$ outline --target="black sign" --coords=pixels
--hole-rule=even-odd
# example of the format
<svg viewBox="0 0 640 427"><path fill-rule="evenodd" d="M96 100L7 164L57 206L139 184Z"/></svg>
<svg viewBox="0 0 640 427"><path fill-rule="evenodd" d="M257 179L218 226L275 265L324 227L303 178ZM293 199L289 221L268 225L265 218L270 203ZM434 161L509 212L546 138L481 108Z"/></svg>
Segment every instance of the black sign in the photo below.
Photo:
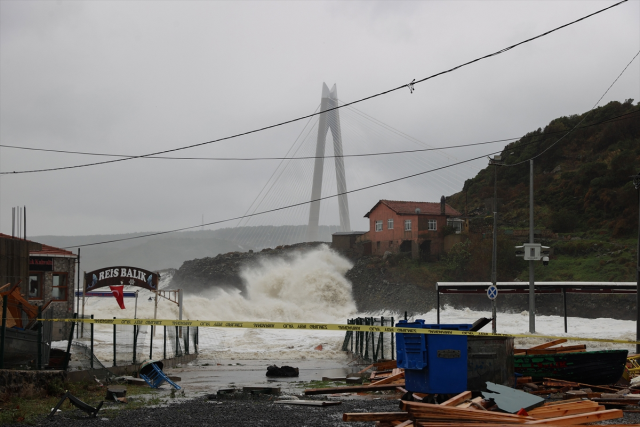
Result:
<svg viewBox="0 0 640 427"><path fill-rule="evenodd" d="M129 286L135 286L155 291L158 285L158 274L138 268L132 267L109 267L90 272L85 275L86 290L89 291L108 286L122 285Z"/></svg>
<svg viewBox="0 0 640 427"><path fill-rule="evenodd" d="M29 257L29 271L53 271L53 257Z"/></svg>

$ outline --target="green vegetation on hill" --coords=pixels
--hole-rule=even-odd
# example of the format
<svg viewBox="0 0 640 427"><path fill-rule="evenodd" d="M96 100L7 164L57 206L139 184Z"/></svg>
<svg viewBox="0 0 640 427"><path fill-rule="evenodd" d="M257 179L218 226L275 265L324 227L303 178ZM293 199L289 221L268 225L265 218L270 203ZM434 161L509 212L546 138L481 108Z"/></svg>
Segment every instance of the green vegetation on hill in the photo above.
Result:
<svg viewBox="0 0 640 427"><path fill-rule="evenodd" d="M517 141L506 146L501 155L507 165L524 162L514 167L498 167L497 176L498 199L502 199L500 209L500 226L513 227L528 227L529 164L526 160L540 153L545 152L534 160L534 191L536 228L546 228L558 233L587 233L592 236L604 236L618 238L632 235L637 232L638 216L638 197L630 176L640 172L640 107L640 103L635 104L629 99L622 103L614 101L585 114L559 118L552 121L543 129L537 129ZM484 212L484 201L493 197L493 167L487 167L473 178L466 181L462 191L448 198L448 203L463 213L467 203L467 212ZM589 125L619 116L629 114L595 126ZM578 129L563 137L570 130L584 119Z"/></svg>

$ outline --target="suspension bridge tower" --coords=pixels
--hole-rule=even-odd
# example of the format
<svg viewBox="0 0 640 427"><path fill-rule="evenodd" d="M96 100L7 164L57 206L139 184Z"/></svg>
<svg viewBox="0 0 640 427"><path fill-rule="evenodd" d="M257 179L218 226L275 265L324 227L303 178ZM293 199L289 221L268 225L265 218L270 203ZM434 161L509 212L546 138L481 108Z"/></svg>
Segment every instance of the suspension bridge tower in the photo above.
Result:
<svg viewBox="0 0 640 427"><path fill-rule="evenodd" d="M349 213L343 154L339 110L326 111L338 106L337 89L335 83L331 90L323 83L319 122L316 148L311 199L307 232L307 241L317 241L320 209L320 199L322 192L322 184L326 138L329 129L331 129L335 159L335 167L338 197L340 224L340 231L350 231Z"/></svg>

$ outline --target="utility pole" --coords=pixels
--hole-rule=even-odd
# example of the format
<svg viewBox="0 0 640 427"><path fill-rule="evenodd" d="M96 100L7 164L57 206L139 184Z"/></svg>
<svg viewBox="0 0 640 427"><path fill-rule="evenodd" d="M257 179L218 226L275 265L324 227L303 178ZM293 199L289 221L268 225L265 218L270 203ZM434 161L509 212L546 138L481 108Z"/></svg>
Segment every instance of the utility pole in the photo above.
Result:
<svg viewBox="0 0 640 427"><path fill-rule="evenodd" d="M529 333L535 333L535 297L534 274L534 261L529 259ZM529 240L532 245L534 242L534 192L533 188L534 184L534 179L533 158L530 161L530 213L529 236Z"/></svg>
<svg viewBox="0 0 640 427"><path fill-rule="evenodd" d="M493 236L492 259L492 268L491 281L493 286L497 288L497 209L497 166L502 164L501 156L495 155L490 161L490 165L494 165L494 187L493 210ZM496 334L496 300L495 298L491 300L492 302L492 333Z"/></svg>
<svg viewBox="0 0 640 427"><path fill-rule="evenodd" d="M637 258L636 275L637 288L636 289L636 310L637 314L636 323L636 340L640 342L640 172L636 175L632 176L635 189L638 191L638 206L639 208L638 225ZM636 344L636 354L640 354L640 344Z"/></svg>

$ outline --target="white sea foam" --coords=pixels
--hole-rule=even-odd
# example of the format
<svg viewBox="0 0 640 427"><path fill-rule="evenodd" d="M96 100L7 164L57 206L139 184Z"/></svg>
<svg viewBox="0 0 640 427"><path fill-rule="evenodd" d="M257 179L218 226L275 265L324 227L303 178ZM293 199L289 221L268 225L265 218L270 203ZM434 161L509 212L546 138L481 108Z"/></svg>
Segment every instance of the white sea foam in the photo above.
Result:
<svg viewBox="0 0 640 427"><path fill-rule="evenodd" d="M288 257L265 260L257 266L240 272L248 291L245 298L239 291L217 290L199 295L184 296L183 318L194 320L268 321L335 323L345 323L346 319L359 316L375 316L370 313L358 314L351 294L351 284L343 275L352 267L350 262L324 245L317 249ZM240 360L261 359L267 360L340 357L344 333L333 331L309 330L302 331L200 328L199 352L203 358ZM559 316L536 316L536 329L539 334L632 340L635 336L635 321L608 319L586 319L569 317L568 334L564 334L564 319ZM125 299L126 309L121 311L113 298L89 298L84 312L93 315L97 318L132 318L134 314L134 299ZM526 334L528 330L528 312L518 313L498 313L498 333ZM491 317L489 312L444 307L441 313L441 323L472 323L480 317ZM96 354L102 361L112 360L112 326L95 325ZM137 313L137 318L153 318L154 302L147 300L154 294L140 289ZM178 319L177 304L161 299L158 305L158 319ZM625 348L632 350L631 346L616 344L586 342L588 349ZM543 342L542 338L518 338L515 345L523 347ZM154 355L162 354L162 333L160 329L154 340ZM413 317L421 318L430 323L436 323L436 310ZM164 276L160 284L161 289L170 286L170 276ZM392 313L382 313L387 318L399 315ZM321 352L314 349L321 344Z"/></svg>

